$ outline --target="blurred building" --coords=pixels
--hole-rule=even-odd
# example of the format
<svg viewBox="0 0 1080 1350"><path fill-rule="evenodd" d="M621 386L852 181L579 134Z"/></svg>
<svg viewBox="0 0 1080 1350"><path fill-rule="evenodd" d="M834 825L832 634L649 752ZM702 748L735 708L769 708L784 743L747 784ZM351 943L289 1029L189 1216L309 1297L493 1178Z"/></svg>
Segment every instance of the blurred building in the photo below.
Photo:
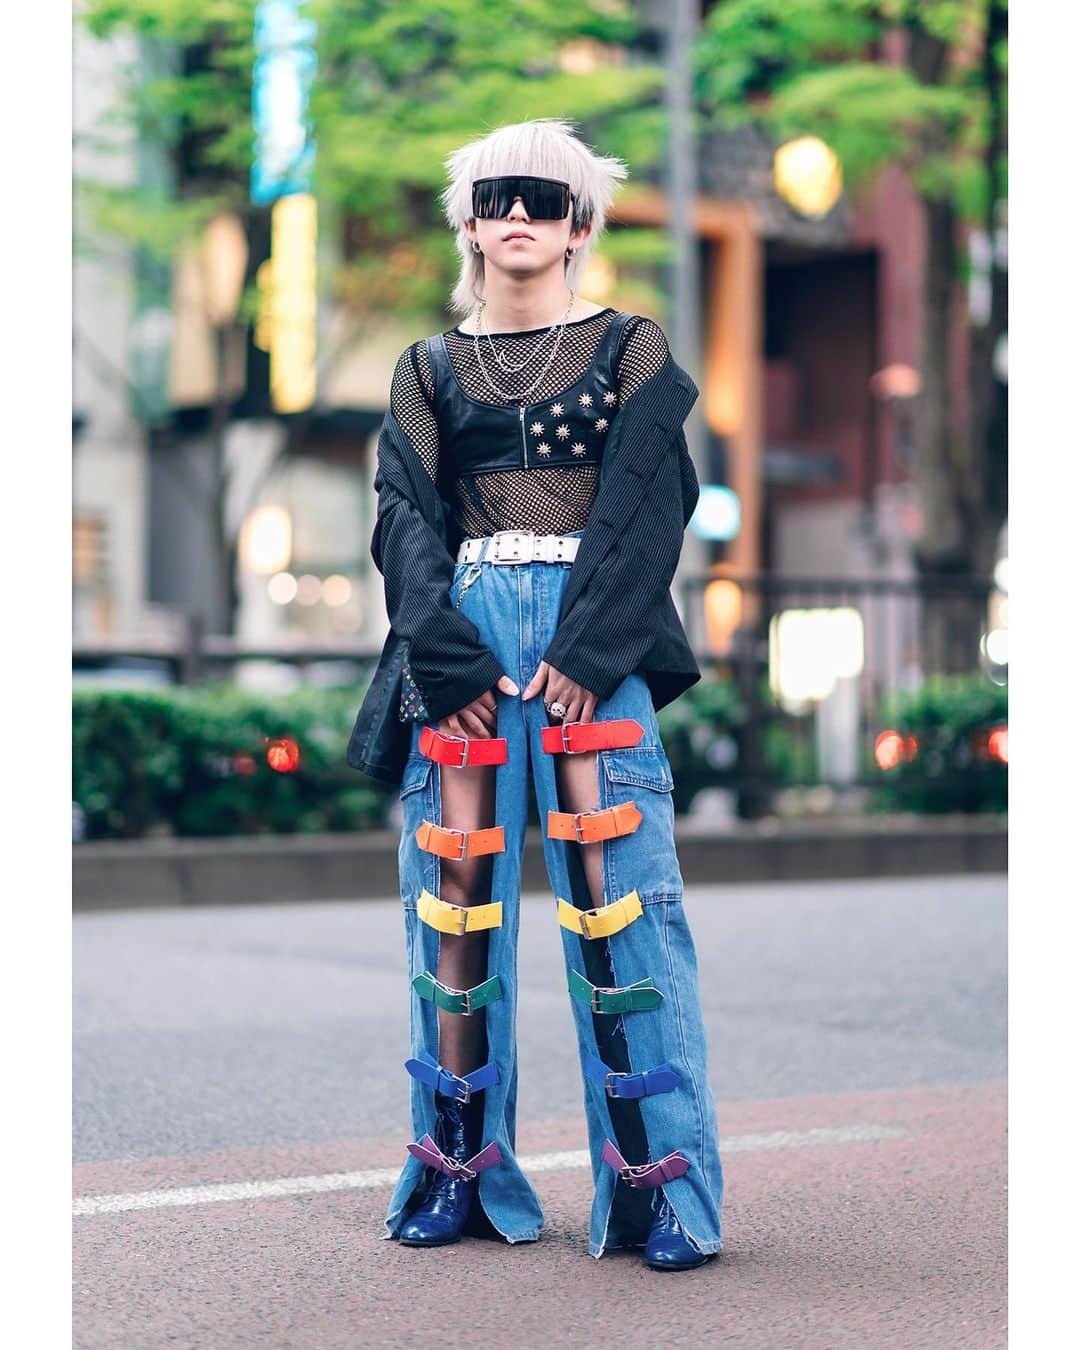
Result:
<svg viewBox="0 0 1080 1350"><path fill-rule="evenodd" d="M342 221L279 211L271 201L252 210L242 255L222 258L247 286L266 282L269 261L289 343L310 319L313 395L288 406L274 380L274 314L261 332L221 318L205 253L185 254L170 268L101 239L75 262L75 636L90 639L174 631L184 615L198 615L211 632L226 626L230 609L219 584L217 503L224 499L226 532L239 538L234 631L248 640L379 641L385 626L380 583L369 562L374 444L397 355L418 333L389 326L343 347L344 317L320 283L341 262L348 234ZM779 198L773 184L773 145L754 129L706 137L698 149L699 194L692 218L699 246L702 409L708 431L706 479L735 490L743 528L712 555L740 572L861 576L908 571L914 519L906 481L911 445L910 402L874 396L872 377L885 366L919 364L923 229L919 203L899 172L885 172L869 202L856 208L843 198L820 220L802 216ZM150 182L182 197L199 168L194 148L181 144L171 155L132 142L118 156L77 149L76 166L90 178ZM76 42L76 132L94 127L120 64L149 57L127 44L90 42L80 30ZM611 228L665 224L668 214L661 180L638 183L619 198ZM176 74L195 69L206 54L194 48L171 57ZM603 303L610 276L597 269L586 294ZM963 389L963 314L957 311L957 389ZM310 256L311 314L304 307Z"/></svg>

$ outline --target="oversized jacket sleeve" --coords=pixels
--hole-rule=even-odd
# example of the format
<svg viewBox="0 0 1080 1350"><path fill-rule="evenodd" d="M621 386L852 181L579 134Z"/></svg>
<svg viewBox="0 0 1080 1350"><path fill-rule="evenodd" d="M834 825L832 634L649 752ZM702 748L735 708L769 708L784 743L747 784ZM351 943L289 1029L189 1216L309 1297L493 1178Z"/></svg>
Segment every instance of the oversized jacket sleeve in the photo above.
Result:
<svg viewBox="0 0 1080 1350"><path fill-rule="evenodd" d="M379 464L374 485L379 497L370 554L384 578L386 605L391 627L409 642L409 665L432 721L458 711L496 683L504 672L494 653L479 640L478 628L450 603L449 592L455 567L442 536L418 505L408 474L391 465L395 452L383 434L379 442Z"/></svg>
<svg viewBox="0 0 1080 1350"><path fill-rule="evenodd" d="M557 629L542 659L602 699L610 696L625 677L636 670L656 640L655 616L665 592L669 590L680 557L685 527L698 499L698 483L681 429L658 450L651 474L640 484L607 553Z"/></svg>

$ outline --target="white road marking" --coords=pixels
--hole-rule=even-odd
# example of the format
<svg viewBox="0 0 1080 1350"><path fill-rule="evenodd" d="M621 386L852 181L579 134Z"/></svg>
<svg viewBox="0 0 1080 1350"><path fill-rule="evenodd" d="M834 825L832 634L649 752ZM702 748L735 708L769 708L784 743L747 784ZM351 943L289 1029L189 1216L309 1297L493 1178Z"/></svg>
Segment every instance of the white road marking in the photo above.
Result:
<svg viewBox="0 0 1080 1350"><path fill-rule="evenodd" d="M376 1189L393 1186L400 1174L401 1166L380 1169L153 1190L139 1192L80 1196L73 1200L72 1212L75 1217L138 1210L265 1199L340 1191ZM867 1123L799 1130L780 1130L721 1138L721 1156L732 1153L890 1140L905 1137L909 1131L897 1126ZM518 1160L524 1171L531 1173L574 1170L591 1165L587 1149L523 1156Z"/></svg>

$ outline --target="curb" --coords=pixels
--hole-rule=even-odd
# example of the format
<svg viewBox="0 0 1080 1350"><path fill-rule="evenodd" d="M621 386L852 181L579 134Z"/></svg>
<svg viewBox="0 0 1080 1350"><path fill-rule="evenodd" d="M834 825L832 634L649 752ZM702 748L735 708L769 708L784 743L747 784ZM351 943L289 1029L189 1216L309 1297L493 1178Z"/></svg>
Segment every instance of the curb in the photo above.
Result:
<svg viewBox="0 0 1080 1350"><path fill-rule="evenodd" d="M89 842L73 848L73 909L83 912L217 904L384 899L398 895L397 855L400 832L385 829L353 834ZM1007 818L1001 815L932 817L897 815L793 822L774 819L738 823L726 831L693 819L676 822L676 839L682 873L687 885L1002 872L1007 870ZM547 890L540 831L527 830L521 884L523 890Z"/></svg>

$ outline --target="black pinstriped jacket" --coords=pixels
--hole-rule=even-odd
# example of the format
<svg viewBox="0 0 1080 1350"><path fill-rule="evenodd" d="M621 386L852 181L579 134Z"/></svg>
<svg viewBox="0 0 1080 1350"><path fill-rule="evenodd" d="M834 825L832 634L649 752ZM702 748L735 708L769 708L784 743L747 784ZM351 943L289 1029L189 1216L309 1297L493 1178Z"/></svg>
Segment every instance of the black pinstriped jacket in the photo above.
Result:
<svg viewBox="0 0 1080 1350"><path fill-rule="evenodd" d="M614 418L603 455L597 492L563 595L556 632L542 659L602 699L611 695L627 674L636 672L647 680L655 708L663 707L700 679L700 672L669 591L686 527L698 499L698 483L682 427L700 391L669 354L662 368L634 392ZM409 747L412 725L398 719L402 666L407 659L432 721L459 710L493 685L504 671L494 654L480 641L476 626L447 602L460 536L450 504L427 473L396 418L388 410L380 432L375 486L379 502L370 553L384 578L390 628L377 667L354 724L346 754L348 764L386 783L399 784Z"/></svg>

